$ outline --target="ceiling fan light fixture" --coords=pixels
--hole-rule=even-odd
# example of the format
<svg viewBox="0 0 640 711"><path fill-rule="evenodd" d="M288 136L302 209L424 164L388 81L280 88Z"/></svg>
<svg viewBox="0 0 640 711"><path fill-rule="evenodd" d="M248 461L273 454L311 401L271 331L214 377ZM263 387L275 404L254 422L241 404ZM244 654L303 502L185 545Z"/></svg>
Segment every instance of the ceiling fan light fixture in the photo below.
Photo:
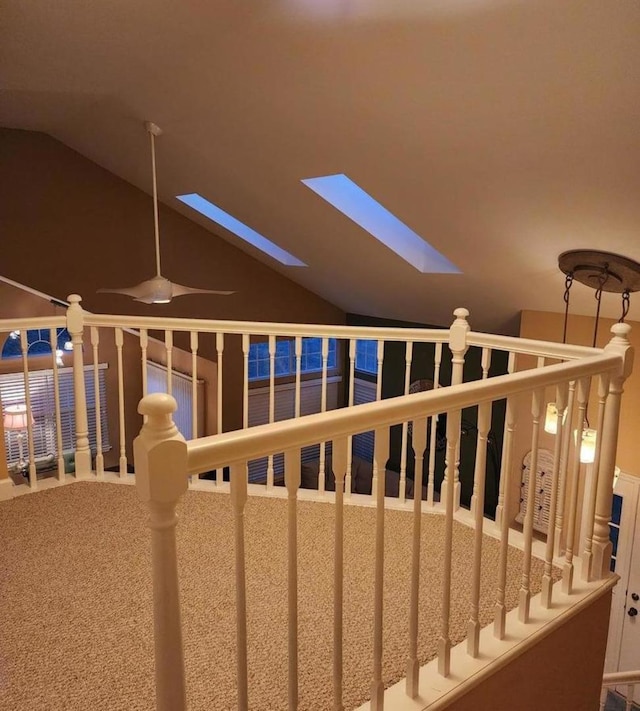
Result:
<svg viewBox="0 0 640 711"><path fill-rule="evenodd" d="M170 281L161 274L157 184L155 150L155 138L162 134L162 130L153 122L147 121L143 124L150 137L153 189L153 205L155 249L156 275L132 287L128 287L108 289L97 289L98 293L114 293L126 295L141 303L152 304L166 304L171 302L174 297L191 294L204 294L227 295L235 293L234 291L223 291L197 288L183 285Z"/></svg>

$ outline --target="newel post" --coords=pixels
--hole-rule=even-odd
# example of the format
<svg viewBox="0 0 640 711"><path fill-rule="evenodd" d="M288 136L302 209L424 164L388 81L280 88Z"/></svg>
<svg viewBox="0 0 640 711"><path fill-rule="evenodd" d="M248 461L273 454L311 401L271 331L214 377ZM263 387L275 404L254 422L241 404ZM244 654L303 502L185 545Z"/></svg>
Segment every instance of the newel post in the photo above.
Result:
<svg viewBox="0 0 640 711"><path fill-rule="evenodd" d="M628 324L618 323L612 326L611 330L613 337L605 348L607 352L617 353L622 357L619 369L612 373L609 384L609 393L605 405L603 429L599 435L601 439L601 451L597 482L597 494L593 538L593 553L591 579L602 579L609 575L612 548L609 527L612 505L614 471L615 467L619 426L621 399L624 383L632 369L634 351L630 344L628 337L631 328Z"/></svg>
<svg viewBox="0 0 640 711"><path fill-rule="evenodd" d="M69 306L66 313L67 327L73 346L73 365L74 405L76 438L75 449L75 479L85 479L90 477L92 471L91 454L89 445L87 409L84 369L83 342L84 320L84 311L80 305L81 297L75 294L68 296Z"/></svg>
<svg viewBox="0 0 640 711"><path fill-rule="evenodd" d="M463 382L463 376L465 357L468 348L467 337L470 327L467 318L470 312L465 308L457 308L454 312L455 319L449 331L449 348L452 354L452 366L451 385L456 385ZM458 509L460 505L460 494L461 490L459 478L459 453L460 445L458 439L454 466L447 460L445 470L445 479L441 488L441 501L448 500L446 494L446 488L452 481L454 488L454 510Z"/></svg>
<svg viewBox="0 0 640 711"><path fill-rule="evenodd" d="M160 393L147 396L140 401L138 412L147 418L139 435L134 441L134 457L137 492L141 500L147 504L149 511L148 525L151 531L155 653L156 707L158 711L183 711L186 707L185 674L182 640L175 527L177 523L176 506L181 496L188 488L187 462L187 444L172 420L172 413L178 408L175 399L170 395Z"/></svg>

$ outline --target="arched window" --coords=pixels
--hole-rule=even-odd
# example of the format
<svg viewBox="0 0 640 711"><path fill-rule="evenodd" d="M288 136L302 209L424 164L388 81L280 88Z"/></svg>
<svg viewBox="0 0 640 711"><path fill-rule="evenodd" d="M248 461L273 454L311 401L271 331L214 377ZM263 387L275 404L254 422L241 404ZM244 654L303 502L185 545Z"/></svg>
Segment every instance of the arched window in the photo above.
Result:
<svg viewBox="0 0 640 711"><path fill-rule="evenodd" d="M41 355L47 355L52 353L49 329L31 329L27 331L28 356ZM21 336L20 331L14 331L9 334L4 344L1 355L2 359L18 358L22 356L21 343ZM72 350L72 344L70 336L66 328L59 328L55 330L57 334L56 341L56 352L61 351L68 351Z"/></svg>

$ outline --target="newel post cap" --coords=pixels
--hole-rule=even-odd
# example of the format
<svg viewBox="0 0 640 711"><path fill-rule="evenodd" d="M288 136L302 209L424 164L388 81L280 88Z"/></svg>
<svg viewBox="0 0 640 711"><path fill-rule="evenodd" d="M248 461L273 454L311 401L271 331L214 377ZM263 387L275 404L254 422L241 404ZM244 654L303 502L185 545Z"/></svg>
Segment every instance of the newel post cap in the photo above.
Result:
<svg viewBox="0 0 640 711"><path fill-rule="evenodd" d="M611 327L612 338L605 347L605 350L612 350L621 354L623 358L623 362L619 374L624 380L628 377L632 371L634 358L634 349L629 340L629 335L632 330L630 324L618 322Z"/></svg>
<svg viewBox="0 0 640 711"><path fill-rule="evenodd" d="M188 487L187 460L187 444L173 422L172 414L177 408L176 400L170 395L163 393L156 393L144 397L139 403L138 412L148 418L144 424L139 435L134 442L134 456L136 475L136 487L141 500L162 503L175 502Z"/></svg>
<svg viewBox="0 0 640 711"><path fill-rule="evenodd" d="M464 355L468 347L466 338L470 328L467 318L470 312L465 308L461 307L454 310L455 319L450 329L449 342L450 350L454 353Z"/></svg>
<svg viewBox="0 0 640 711"><path fill-rule="evenodd" d="M67 329L72 336L77 335L75 336L82 335L84 323L84 311L80 305L81 297L75 293L68 296L69 305L67 309Z"/></svg>
<svg viewBox="0 0 640 711"><path fill-rule="evenodd" d="M138 413L144 415L148 416L150 421L154 421L165 418L177 410L177 401L170 395L166 393L153 393L142 398L138 406Z"/></svg>

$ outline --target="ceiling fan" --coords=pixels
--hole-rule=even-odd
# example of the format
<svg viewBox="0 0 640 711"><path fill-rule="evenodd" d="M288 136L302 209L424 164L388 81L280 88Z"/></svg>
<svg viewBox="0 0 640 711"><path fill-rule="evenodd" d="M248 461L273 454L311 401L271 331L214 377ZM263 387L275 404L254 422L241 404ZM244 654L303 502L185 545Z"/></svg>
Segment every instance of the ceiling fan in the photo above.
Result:
<svg viewBox="0 0 640 711"><path fill-rule="evenodd" d="M98 289L98 293L112 293L121 294L133 297L137 301L149 304L169 303L175 297L192 294L232 295L235 291L221 291L191 287L172 282L161 274L158 216L158 206L155 153L155 137L160 136L163 132L156 124L147 121L144 125L150 136L151 144L152 172L153 180L153 197L155 240L156 275L132 287Z"/></svg>

